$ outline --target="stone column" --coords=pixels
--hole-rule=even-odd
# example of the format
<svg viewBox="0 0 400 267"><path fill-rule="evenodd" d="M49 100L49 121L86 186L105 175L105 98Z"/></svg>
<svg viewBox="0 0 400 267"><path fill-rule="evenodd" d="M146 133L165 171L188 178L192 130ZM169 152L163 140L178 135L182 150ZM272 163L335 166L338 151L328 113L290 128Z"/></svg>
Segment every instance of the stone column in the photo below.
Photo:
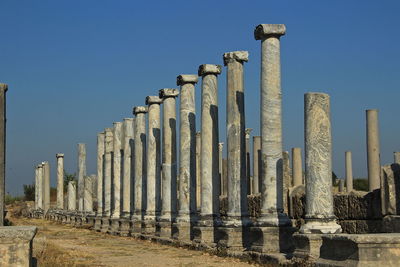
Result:
<svg viewBox="0 0 400 267"><path fill-rule="evenodd" d="M379 138L378 115L378 110L374 109L366 110L367 128L367 148L368 170L368 174L369 192L380 188L380 167L381 169L380 160L380 149Z"/></svg>
<svg viewBox="0 0 400 267"><path fill-rule="evenodd" d="M221 189L220 190L220 195L222 195L226 196L227 194L227 190L225 181L226 177L223 176L223 147L224 143L222 142L220 142L218 147L219 149L219 173Z"/></svg>
<svg viewBox="0 0 400 267"><path fill-rule="evenodd" d="M344 181L343 179L339 179L339 192L341 193L345 192Z"/></svg>
<svg viewBox="0 0 400 267"><path fill-rule="evenodd" d="M289 207L288 204L288 200L289 194L288 196L289 190L290 185L291 187L291 177L290 160L289 153L288 151L284 151L282 152L283 170L283 205L284 211L287 215Z"/></svg>
<svg viewBox="0 0 400 267"><path fill-rule="evenodd" d="M5 170L6 156L5 152L6 148L6 93L8 89L8 85L6 84L0 83L0 226L4 226L4 220L5 198Z"/></svg>
<svg viewBox="0 0 400 267"><path fill-rule="evenodd" d="M330 112L330 102L329 95L322 93L306 93L304 99L305 117L305 161L306 183L306 213L305 218L306 222L300 229L300 233L341 233L341 227L336 222L333 207L332 182L332 154Z"/></svg>
<svg viewBox="0 0 400 267"><path fill-rule="evenodd" d="M141 223L143 219L144 211L146 203L146 163L147 159L146 152L146 113L148 112L148 108L144 106L138 106L134 108L133 113L136 117L135 121L134 146L134 169L135 173L134 180L134 212L133 216L134 224L134 232L141 232Z"/></svg>
<svg viewBox="0 0 400 267"><path fill-rule="evenodd" d="M84 186L85 184L84 193L84 204L85 212L89 212L89 213L93 212L93 184L96 178L96 175L85 176Z"/></svg>
<svg viewBox="0 0 400 267"><path fill-rule="evenodd" d="M123 196L122 197L122 216L127 217L125 218L130 218L131 214L131 196L132 192L131 187L133 181L132 164L133 166L132 158L133 148L134 122L134 118L125 118L123 121L123 168L122 191Z"/></svg>
<svg viewBox="0 0 400 267"><path fill-rule="evenodd" d="M394 163L396 164L400 164L400 152L394 152Z"/></svg>
<svg viewBox="0 0 400 267"><path fill-rule="evenodd" d="M201 144L201 132L196 132L196 210L199 211L200 211L201 207L201 170L200 166Z"/></svg>
<svg viewBox="0 0 400 267"><path fill-rule="evenodd" d="M246 168L247 186L247 193L248 195L253 194L252 184L253 185L251 174L251 168L250 145L250 137L251 131L254 129L250 128L246 128L245 130L246 150Z"/></svg>
<svg viewBox="0 0 400 267"><path fill-rule="evenodd" d="M160 105L162 104L162 99L158 96L146 96L146 105L148 105L148 132L147 139L148 137L147 150L147 203L145 219L146 231L147 234L151 234L155 232L155 225L156 215L158 216L160 211L161 197L161 156L160 152L161 140Z"/></svg>
<svg viewBox="0 0 400 267"><path fill-rule="evenodd" d="M353 192L353 182L352 163L352 155L351 151L346 151L345 154L345 160L346 178L346 185L347 191L349 194L352 190Z"/></svg>
<svg viewBox="0 0 400 267"><path fill-rule="evenodd" d="M68 186L68 210L71 211L75 211L76 209L76 200L77 202L76 195L76 181L69 181Z"/></svg>
<svg viewBox="0 0 400 267"><path fill-rule="evenodd" d="M169 223L173 221L176 215L177 195L177 188L176 181L177 183L176 148L176 98L179 93L178 89L170 89L164 88L159 91L159 95L163 100L163 126L162 163L162 208L160 222L166 222L162 227L161 232L161 236L171 236Z"/></svg>
<svg viewBox="0 0 400 267"><path fill-rule="evenodd" d="M106 133L102 132L97 134L97 187L97 216L101 216L103 215L104 203L104 196L103 192L104 184L104 165L105 149L104 144L105 146L105 134Z"/></svg>
<svg viewBox="0 0 400 267"><path fill-rule="evenodd" d="M261 136L254 136L253 139L253 194L261 193L260 192L259 187L260 183L261 171Z"/></svg>
<svg viewBox="0 0 400 267"><path fill-rule="evenodd" d="M122 143L121 145L122 135L122 122L114 122L113 125L113 166L112 183L113 195L112 193L111 206L112 211L111 214L111 218L116 219L120 219L121 209L121 204L120 206L121 200L120 196L121 186L121 163L122 159L121 155Z"/></svg>
<svg viewBox="0 0 400 267"><path fill-rule="evenodd" d="M247 167L246 154L246 143L244 95L243 63L248 61L248 51L236 51L234 52L225 53L223 57L225 66L227 66L227 125L227 138L228 190L227 194L228 198L227 225L241 225L244 218L247 222L247 192L248 194L247 185L248 179L246 167Z"/></svg>
<svg viewBox="0 0 400 267"><path fill-rule="evenodd" d="M56 154L57 164L57 209L61 209L60 210L64 209L64 202L63 204L64 198L64 186L63 188L64 182L64 154L58 153L60 154Z"/></svg>
<svg viewBox="0 0 400 267"><path fill-rule="evenodd" d="M44 179L43 202L43 207L45 214L50 208L50 167L49 162L45 161L47 162L43 162L43 175Z"/></svg>
<svg viewBox="0 0 400 267"><path fill-rule="evenodd" d="M104 148L105 146L104 165L104 203L103 216L109 217L111 214L111 194L112 172L112 164L113 142L113 128L106 128L105 131L105 141Z"/></svg>
<svg viewBox="0 0 400 267"><path fill-rule="evenodd" d="M178 239L191 241L190 222L193 221L196 211L196 134L195 111L195 85L198 81L198 75L179 75L177 78L177 85L180 86L180 150L179 189L179 201L178 205L179 209L178 213L177 222L181 224L178 229Z"/></svg>
<svg viewBox="0 0 400 267"><path fill-rule="evenodd" d="M83 198L84 192L84 178L86 175L86 145L82 143L79 143L78 146L78 197L78 210L80 211L84 211L84 202Z"/></svg>
<svg viewBox="0 0 400 267"><path fill-rule="evenodd" d="M262 183L261 194L262 198L261 203L261 213L258 219L258 224L274 226L281 225L286 225L290 223L288 217L282 213L283 209L282 187L283 183L282 148L282 103L280 64L280 36L284 35L286 31L285 25L281 24L261 24L256 27L254 34L256 40L261 40L261 110L262 162Z"/></svg>
<svg viewBox="0 0 400 267"><path fill-rule="evenodd" d="M44 185L43 176L43 165L41 164L39 164L37 168L38 168L38 188L37 186L38 194L38 209L43 209L43 183Z"/></svg>
<svg viewBox="0 0 400 267"><path fill-rule="evenodd" d="M35 210L39 209L38 208L38 191L39 185L38 170L38 166L35 166Z"/></svg>
<svg viewBox="0 0 400 267"><path fill-rule="evenodd" d="M297 147L293 148L292 149L292 185L293 187L301 185L303 182L303 178L302 161L301 148Z"/></svg>
<svg viewBox="0 0 400 267"><path fill-rule="evenodd" d="M214 226L220 225L219 210L219 191L220 191L218 151L219 134L218 121L218 86L217 77L221 72L222 68L220 65L204 64L199 67L198 75L202 76L201 95L202 102L201 113L201 157L200 161L201 177L201 207L198 231L200 233L194 238L201 240L206 243L215 243L214 232Z"/></svg>

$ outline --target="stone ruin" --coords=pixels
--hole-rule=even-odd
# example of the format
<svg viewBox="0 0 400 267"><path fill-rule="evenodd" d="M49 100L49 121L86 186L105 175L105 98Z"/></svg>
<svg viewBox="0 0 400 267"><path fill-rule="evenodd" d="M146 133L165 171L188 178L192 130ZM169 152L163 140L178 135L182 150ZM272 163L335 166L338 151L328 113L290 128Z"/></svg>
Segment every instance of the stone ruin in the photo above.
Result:
<svg viewBox="0 0 400 267"><path fill-rule="evenodd" d="M342 179L339 192L333 193L332 176L332 150L329 94L315 92L306 93L304 97L305 127L305 143L304 174L301 148L292 148L292 163L282 145L282 114L280 52L280 38L287 31L283 24L262 24L255 27L254 38L261 41L261 105L260 136L253 136L253 153L250 157L250 129L246 129L244 101L244 66L249 56L247 51L225 52L223 59L227 78L226 82L227 132L226 144L220 143L218 124L218 76L224 70L221 65L207 64L199 65L198 74L183 74L176 77L179 88L162 88L157 94L146 97L144 106L135 106L133 110L134 118L126 118L97 134L97 175L86 176L86 150L84 144L78 144L78 181L69 181L67 199L63 195L63 154L57 154L57 204L51 208L49 201L49 166L47 162L38 165L35 171L37 193L32 216L45 218L74 226L89 225L93 230L121 236L129 236L192 248L201 249L222 255L241 257L259 262L292 265L311 264L335 266L375 265L394 266L400 260L400 184L400 154L395 154L395 163L381 167L379 152L378 110L367 110L368 192L353 191L351 152L346 151L346 189ZM195 87L201 78L201 109L198 114L201 118L200 132L196 132ZM180 120L177 122L177 99L179 103ZM223 145L226 145L227 157L222 157Z"/></svg>

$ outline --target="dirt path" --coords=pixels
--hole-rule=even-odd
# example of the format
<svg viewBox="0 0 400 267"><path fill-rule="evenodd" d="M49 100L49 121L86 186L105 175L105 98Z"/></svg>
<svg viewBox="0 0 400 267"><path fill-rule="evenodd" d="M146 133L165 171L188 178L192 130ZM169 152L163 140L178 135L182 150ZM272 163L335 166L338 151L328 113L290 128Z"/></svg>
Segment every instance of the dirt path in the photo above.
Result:
<svg viewBox="0 0 400 267"><path fill-rule="evenodd" d="M85 229L77 229L67 225L63 225L48 221L39 219L11 218L14 225L36 225L39 229L34 241L34 249L33 254L38 260L39 266L139 266L206 266L210 267L225 266L257 266L234 259L218 257L201 252L168 246L126 237L118 237L92 231Z"/></svg>

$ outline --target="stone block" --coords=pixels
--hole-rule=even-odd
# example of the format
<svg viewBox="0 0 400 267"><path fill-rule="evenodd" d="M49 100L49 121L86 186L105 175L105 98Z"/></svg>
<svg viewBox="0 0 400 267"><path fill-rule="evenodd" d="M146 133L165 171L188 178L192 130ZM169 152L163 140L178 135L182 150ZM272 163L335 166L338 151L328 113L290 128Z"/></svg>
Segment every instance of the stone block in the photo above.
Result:
<svg viewBox="0 0 400 267"><path fill-rule="evenodd" d="M342 194L338 194L334 195L334 212L335 216L339 219L346 219L348 216L348 206L349 208L348 201L348 195Z"/></svg>
<svg viewBox="0 0 400 267"><path fill-rule="evenodd" d="M292 227L250 227L251 245L251 250L263 253L288 253L293 251L294 249L293 233L294 233L296 229Z"/></svg>
<svg viewBox="0 0 400 267"><path fill-rule="evenodd" d="M289 192L289 216L294 219L299 219L304 217L305 213L305 189L304 185L298 185L298 186L291 188Z"/></svg>
<svg viewBox="0 0 400 267"><path fill-rule="evenodd" d="M33 266L32 253L32 241L37 232L37 228L32 226L2 226L0 229L0 266Z"/></svg>
<svg viewBox="0 0 400 267"><path fill-rule="evenodd" d="M382 165L381 172L381 199L382 215L396 215L400 214L400 164L392 164L383 166Z"/></svg>

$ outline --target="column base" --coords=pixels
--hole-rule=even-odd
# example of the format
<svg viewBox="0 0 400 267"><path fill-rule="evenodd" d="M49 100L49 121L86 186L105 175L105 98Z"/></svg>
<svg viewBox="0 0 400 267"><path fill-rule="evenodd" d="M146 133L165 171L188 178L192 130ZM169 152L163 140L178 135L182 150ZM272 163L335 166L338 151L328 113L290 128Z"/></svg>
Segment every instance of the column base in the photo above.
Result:
<svg viewBox="0 0 400 267"><path fill-rule="evenodd" d="M145 219L142 224L142 232L144 235L151 236L155 236L156 234L156 222L155 217L149 218L151 217L146 218L145 216Z"/></svg>
<svg viewBox="0 0 400 267"><path fill-rule="evenodd" d="M342 232L342 229L340 225L336 223L336 219L324 219L326 220L318 219L306 219L306 223L305 224L301 226L299 232L303 234L337 234Z"/></svg>
<svg viewBox="0 0 400 267"><path fill-rule="evenodd" d="M108 233L112 235L117 235L119 234L120 226L120 219L118 218L111 218L110 220L110 224L109 228L107 232Z"/></svg>
<svg viewBox="0 0 400 267"><path fill-rule="evenodd" d="M293 254L295 258L310 259L318 259L320 255L320 249L322 245L322 235L318 234L304 234L294 233L293 238L295 246L295 250Z"/></svg>
<svg viewBox="0 0 400 267"><path fill-rule="evenodd" d="M108 233L106 232L109 231L110 223L110 218L106 217L103 217L102 220L101 228L100 231L104 233Z"/></svg>
<svg viewBox="0 0 400 267"><path fill-rule="evenodd" d="M257 218L257 223L256 221L255 225L264 227L291 226L292 226L292 223L290 219L287 214L275 211L276 212L265 213L261 213L260 217Z"/></svg>
<svg viewBox="0 0 400 267"><path fill-rule="evenodd" d="M171 238L172 236L172 225L171 221L163 220L156 222L156 235L162 238Z"/></svg>
<svg viewBox="0 0 400 267"><path fill-rule="evenodd" d="M183 222L185 221L180 221L172 224L172 230L171 235L173 239L175 239L186 242L191 242L191 241L193 238L192 223L189 221Z"/></svg>
<svg viewBox="0 0 400 267"><path fill-rule="evenodd" d="M95 222L95 218L97 218L93 215L95 214L90 214L92 215L87 215L86 218L86 223L92 227L94 227Z"/></svg>
<svg viewBox="0 0 400 267"><path fill-rule="evenodd" d="M134 237L140 237L142 233L142 216L140 215L133 215L131 220L132 222L131 226L130 235Z"/></svg>
<svg viewBox="0 0 400 267"><path fill-rule="evenodd" d="M251 246L251 250L263 253L289 253L293 251L294 247L293 234L296 230L295 228L290 226L276 227L270 227L257 226L253 227L250 227Z"/></svg>
<svg viewBox="0 0 400 267"><path fill-rule="evenodd" d="M95 231L99 231L101 230L102 222L102 218L100 216L96 216L98 217L95 217L94 228Z"/></svg>
<svg viewBox="0 0 400 267"><path fill-rule="evenodd" d="M131 221L129 217L125 217L127 218L120 218L119 221L119 229L118 231L120 236L122 236L126 237L130 235L131 225Z"/></svg>

